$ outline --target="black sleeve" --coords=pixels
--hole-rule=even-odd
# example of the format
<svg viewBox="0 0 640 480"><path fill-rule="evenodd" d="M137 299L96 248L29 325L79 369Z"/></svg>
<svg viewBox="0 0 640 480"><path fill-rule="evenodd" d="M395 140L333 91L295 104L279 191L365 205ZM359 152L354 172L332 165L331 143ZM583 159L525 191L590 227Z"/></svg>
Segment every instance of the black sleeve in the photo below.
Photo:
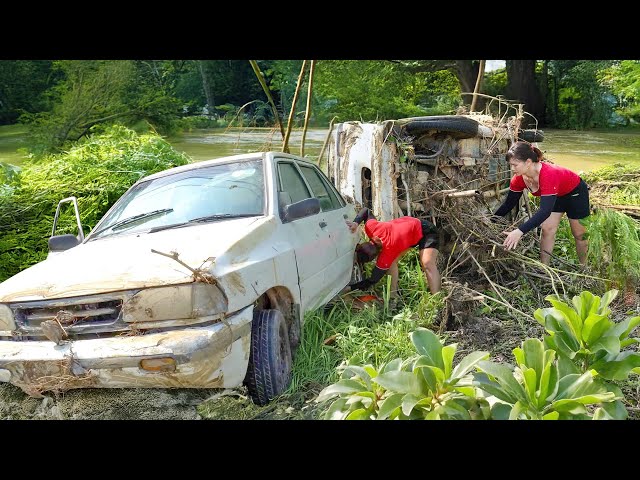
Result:
<svg viewBox="0 0 640 480"><path fill-rule="evenodd" d="M541 196L540 207L536 213L528 220L519 227L519 228L524 234L537 227L547 219L550 215L554 207L557 195L544 195L546 196Z"/></svg>
<svg viewBox="0 0 640 480"><path fill-rule="evenodd" d="M357 224L368 221L370 219L376 219L372 212L367 208L362 208L358 213L354 219L353 222Z"/></svg>
<svg viewBox="0 0 640 480"><path fill-rule="evenodd" d="M363 290L367 289L378 282L385 274L388 270L383 270L376 266L373 270L370 278L361 281L351 285L351 290Z"/></svg>
<svg viewBox="0 0 640 480"><path fill-rule="evenodd" d="M522 195L522 191L518 192L513 191L509 190L507 197L502 205L498 209L494 214L495 216L502 217L511 211L517 204L519 200Z"/></svg>

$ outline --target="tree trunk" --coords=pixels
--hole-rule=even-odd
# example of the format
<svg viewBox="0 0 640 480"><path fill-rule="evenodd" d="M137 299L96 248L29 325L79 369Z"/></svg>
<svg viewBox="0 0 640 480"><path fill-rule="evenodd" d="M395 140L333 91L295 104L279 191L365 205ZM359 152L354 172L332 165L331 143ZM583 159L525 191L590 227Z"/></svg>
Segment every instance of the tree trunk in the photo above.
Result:
<svg viewBox="0 0 640 480"><path fill-rule="evenodd" d="M507 82L506 93L508 100L524 104L524 110L534 117L535 120L527 115L522 120L522 126L526 128L533 128L543 126L544 120L544 104L542 96L537 84L535 74L536 60L506 60Z"/></svg>
<svg viewBox="0 0 640 480"><path fill-rule="evenodd" d="M467 95L462 95L462 100L465 105L471 105L474 97L470 94L474 92L475 84L477 80L480 66L479 62L471 60L456 60L454 70L460 85L461 93L467 93ZM480 110L484 108L485 101L486 100L480 97L477 101L476 109Z"/></svg>
<svg viewBox="0 0 640 480"><path fill-rule="evenodd" d="M209 114L213 114L215 105L214 101L214 97L209 81L209 79L206 73L204 65L204 61L198 61L199 70L201 75L203 88L208 107Z"/></svg>

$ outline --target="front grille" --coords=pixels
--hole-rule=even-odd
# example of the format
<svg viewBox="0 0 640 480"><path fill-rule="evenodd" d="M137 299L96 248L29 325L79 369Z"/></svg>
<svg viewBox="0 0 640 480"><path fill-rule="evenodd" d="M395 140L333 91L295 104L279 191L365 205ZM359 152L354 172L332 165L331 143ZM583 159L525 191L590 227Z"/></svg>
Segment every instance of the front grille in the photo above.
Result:
<svg viewBox="0 0 640 480"><path fill-rule="evenodd" d="M121 312L123 303L136 292L129 293L122 293L30 302L15 303L10 305L14 313L17 328L13 335L40 337L44 335L41 328L42 321L57 320L68 334L85 334L103 332L114 332L127 330L128 326L122 319Z"/></svg>

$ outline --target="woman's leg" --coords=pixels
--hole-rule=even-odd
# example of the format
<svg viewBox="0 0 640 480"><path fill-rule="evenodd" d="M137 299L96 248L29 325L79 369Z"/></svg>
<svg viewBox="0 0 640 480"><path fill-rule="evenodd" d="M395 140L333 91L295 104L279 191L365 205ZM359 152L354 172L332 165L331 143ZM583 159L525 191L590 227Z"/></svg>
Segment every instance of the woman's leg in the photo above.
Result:
<svg viewBox="0 0 640 480"><path fill-rule="evenodd" d="M543 264L548 265L550 261L550 256L553 250L556 234L563 212L552 212L548 218L541 224L542 233L540 241L540 260Z"/></svg>
<svg viewBox="0 0 640 480"><path fill-rule="evenodd" d="M399 273L398 264L400 257L393 261L393 262L389 268L388 273L391 277L391 285L390 298L394 298L398 297L398 285Z"/></svg>
<svg viewBox="0 0 640 480"><path fill-rule="evenodd" d="M569 219L571 230L575 240L576 245L576 249L579 261L582 265L586 265L588 246L588 240L584 236L586 232L586 228L582 225L578 219Z"/></svg>
<svg viewBox="0 0 640 480"><path fill-rule="evenodd" d="M433 295L441 290L441 277L437 267L437 262L438 250L434 248L424 248L419 251L420 261L428 283L430 291Z"/></svg>

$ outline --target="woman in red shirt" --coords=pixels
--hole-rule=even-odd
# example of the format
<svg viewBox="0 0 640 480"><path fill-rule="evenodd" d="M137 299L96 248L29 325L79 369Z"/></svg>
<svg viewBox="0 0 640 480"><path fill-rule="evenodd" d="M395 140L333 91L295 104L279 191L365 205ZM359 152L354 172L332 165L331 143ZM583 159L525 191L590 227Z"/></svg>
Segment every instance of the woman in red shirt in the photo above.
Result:
<svg viewBox="0 0 640 480"><path fill-rule="evenodd" d="M586 229L579 220L588 217L590 212L588 186L575 172L563 167L545 162L541 151L527 142L519 141L512 145L506 155L506 159L515 175L511 179L509 192L505 201L493 215L504 217L517 203L525 187L535 196L540 196L540 208L532 217L513 231L508 232L503 244L506 249L510 250L516 247L522 235L541 225L542 232L540 242L540 259L542 263L549 264L551 253L553 249L556 233L562 216L566 211L575 241L578 258L581 264L586 264L588 242L584 236Z"/></svg>
<svg viewBox="0 0 640 480"><path fill-rule="evenodd" d="M399 272L397 262L411 248L418 246L421 265L432 295L436 293L441 289L441 278L437 267L438 241L435 225L428 221L406 216L383 222L376 219L369 209L363 208L356 216L353 222L347 222L351 232L355 233L359 224L364 222L366 234L371 241L362 243L357 246L357 255L360 262L365 263L377 258L376 264L370 277L350 286L350 290L364 290L375 284L388 272L391 276L391 294L394 298L397 294Z"/></svg>

